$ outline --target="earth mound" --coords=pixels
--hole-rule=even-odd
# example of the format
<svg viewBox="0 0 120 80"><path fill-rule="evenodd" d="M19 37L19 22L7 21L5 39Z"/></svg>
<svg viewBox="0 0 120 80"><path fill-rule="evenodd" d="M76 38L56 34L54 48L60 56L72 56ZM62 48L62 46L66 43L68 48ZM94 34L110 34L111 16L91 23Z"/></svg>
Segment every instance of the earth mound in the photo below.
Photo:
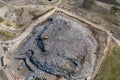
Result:
<svg viewBox="0 0 120 80"><path fill-rule="evenodd" d="M55 75L62 75L67 78L69 78L77 76L81 74L81 76L88 76L92 74L93 68L95 63L96 57L97 42L92 32L93 31L91 31L82 25L66 18L60 17L54 17L48 19L47 23L44 24L44 25L36 27L31 34L23 44L25 45L21 47L20 47L18 51L16 53L16 57L18 57L22 59L23 59L29 70L33 71L33 72L39 69L45 72ZM19 58L15 58L17 59Z"/></svg>

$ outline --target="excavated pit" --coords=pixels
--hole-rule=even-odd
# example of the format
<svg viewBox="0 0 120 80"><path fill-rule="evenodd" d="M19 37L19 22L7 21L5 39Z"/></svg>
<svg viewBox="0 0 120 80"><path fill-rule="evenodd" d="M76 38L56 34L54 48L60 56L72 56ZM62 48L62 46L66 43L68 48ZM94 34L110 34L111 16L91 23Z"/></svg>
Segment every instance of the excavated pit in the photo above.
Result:
<svg viewBox="0 0 120 80"><path fill-rule="evenodd" d="M58 14L59 13L56 14L50 18L40 26L37 26L23 42L20 46L18 50L16 50L14 59L21 60L23 61L28 70L34 73L35 71L40 70L41 70L50 74L57 76L57 75L61 75L65 77L66 79L71 80L75 79L76 80L83 80L88 77L92 75L93 71L94 71L95 65L97 62L97 58L99 57L99 53L102 53L107 43L106 42L106 35L105 33L87 25L80 22L63 14Z"/></svg>

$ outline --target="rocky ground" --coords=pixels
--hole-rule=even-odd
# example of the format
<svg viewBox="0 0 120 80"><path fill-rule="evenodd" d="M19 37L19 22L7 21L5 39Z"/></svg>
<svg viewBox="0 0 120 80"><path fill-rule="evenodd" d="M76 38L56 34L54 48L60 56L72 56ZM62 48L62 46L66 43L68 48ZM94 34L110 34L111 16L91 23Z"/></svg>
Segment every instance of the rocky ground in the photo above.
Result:
<svg viewBox="0 0 120 80"><path fill-rule="evenodd" d="M1 45L0 45L1 55L6 57L5 58L7 66L5 72L3 68L3 72L8 76L6 77L12 77L9 79L22 80L20 79L31 80L35 79L50 80L90 80L94 78L99 70L102 63L106 57L107 52L110 48L109 47L112 38L120 47L120 33L119 35L120 29L119 25L120 19L120 13L119 0L117 0L112 4L105 1L99 0L93 1L95 0L60 0L16 0L18 1L10 0L0 0L0 36L0 40ZM4 47L7 47L7 53L1 49L4 49Z"/></svg>
<svg viewBox="0 0 120 80"><path fill-rule="evenodd" d="M63 17L60 18L50 18L53 19L49 21L44 25L38 27L31 33L33 33L26 41L28 42L24 42L24 48L22 45L21 48L15 53L18 55L17 57L23 53L24 54L27 50L31 50L34 52L34 56L30 58L31 57L29 57L31 63L39 69L54 75L62 75L66 77L75 76L76 73L80 71L83 66L90 66L92 67L87 67L88 71L87 69L86 74L80 73L84 75L80 77L88 76L92 73L92 69L96 59L94 54L96 51L97 47L97 43L94 37L93 36L92 32L91 32L87 29L83 27L81 27L83 26L72 21L66 19L65 21ZM91 57L91 58L85 61L85 57L87 56L90 55ZM47 35L48 39L44 40L44 36L45 38ZM84 62L86 62L86 64L85 65ZM32 59L33 62L31 62ZM35 69L32 70L35 71Z"/></svg>
<svg viewBox="0 0 120 80"><path fill-rule="evenodd" d="M94 71L93 71L95 66L94 66L97 62L97 58L99 55L104 49L106 45L106 43L107 37L105 33L100 31L93 28L87 27L88 26L84 24L79 22L79 21L73 19L60 13L57 13L53 15L55 16L49 18L46 23L45 23L41 26L36 27L29 36L21 45L19 49L15 52L13 59L19 60L21 61L22 60L24 64L25 64L29 71L34 72L38 70L42 70L50 74L57 76L57 75L61 75L65 77L66 79L71 80L75 79L78 80L83 80L86 78L87 78L92 75ZM26 56L26 53L29 52L30 50L30 56Z"/></svg>

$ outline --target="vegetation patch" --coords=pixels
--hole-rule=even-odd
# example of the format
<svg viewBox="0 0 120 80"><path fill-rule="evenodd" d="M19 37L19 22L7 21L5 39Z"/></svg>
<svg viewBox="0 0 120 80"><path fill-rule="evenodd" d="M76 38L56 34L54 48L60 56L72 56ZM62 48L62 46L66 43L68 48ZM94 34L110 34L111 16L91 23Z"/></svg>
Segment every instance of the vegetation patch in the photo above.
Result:
<svg viewBox="0 0 120 80"><path fill-rule="evenodd" d="M15 23L8 21L4 21L3 24L9 27L17 29L18 28L20 27Z"/></svg>
<svg viewBox="0 0 120 80"><path fill-rule="evenodd" d="M3 20L0 16L0 23L4 21Z"/></svg>
<svg viewBox="0 0 120 80"><path fill-rule="evenodd" d="M116 5L119 6L120 4L120 3L119 3L115 0L97 0L108 4Z"/></svg>
<svg viewBox="0 0 120 80"><path fill-rule="evenodd" d="M109 54L108 54L106 59L103 63L101 67L101 69L99 73L98 74L98 75L95 80L120 80L120 75L119 77L120 71L120 48L114 44L114 46L113 44L109 51Z"/></svg>
<svg viewBox="0 0 120 80"><path fill-rule="evenodd" d="M7 75L5 75L3 70L0 70L0 80L8 80L6 76Z"/></svg>
<svg viewBox="0 0 120 80"><path fill-rule="evenodd" d="M3 40L9 40L15 38L17 36L13 33L2 30L0 30L0 39Z"/></svg>
<svg viewBox="0 0 120 80"><path fill-rule="evenodd" d="M120 9L116 7L113 6L111 9L111 14L114 15L120 15Z"/></svg>

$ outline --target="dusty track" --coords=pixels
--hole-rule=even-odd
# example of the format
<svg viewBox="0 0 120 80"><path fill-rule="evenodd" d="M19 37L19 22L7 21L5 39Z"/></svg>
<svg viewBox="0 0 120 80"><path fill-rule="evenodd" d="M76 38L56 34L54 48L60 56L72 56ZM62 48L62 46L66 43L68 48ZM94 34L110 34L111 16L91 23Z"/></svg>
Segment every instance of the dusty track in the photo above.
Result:
<svg viewBox="0 0 120 80"><path fill-rule="evenodd" d="M102 57L100 58L99 59L97 62L98 63L95 70L91 76L91 79L89 80L94 80L94 79L99 71L100 67L101 67L102 63L106 58L107 53L108 55L108 51L111 41L111 37L109 35L107 39L107 44L103 52L104 53Z"/></svg>
<svg viewBox="0 0 120 80"><path fill-rule="evenodd" d="M18 44L19 45L20 44L22 40L24 40L27 36L32 30L35 26L43 22L47 19L57 11L61 12L67 15L77 19L80 21L93 27L101 30L107 33L109 37L110 36L119 46L120 48L120 41L113 36L111 32L110 34L110 31L106 30L100 26L98 25L96 25L89 21L85 19L70 12L66 10L59 8L55 7L55 8L44 15L37 20L28 27L25 31L26 32L24 32L18 37L14 39L9 41L4 41L7 43L12 43L10 42L16 43L16 46L13 48L12 49L16 48ZM0 41L0 42L4 42L2 41Z"/></svg>
<svg viewBox="0 0 120 80"><path fill-rule="evenodd" d="M102 26L97 25L83 18L82 17L72 13L68 11L57 7L59 5L61 4L61 0L57 3L54 6L54 12L52 12L53 15L55 11L59 11L67 15L71 16L70 16L79 20L82 22L86 23L85 23L103 31L105 31L112 39L115 40L115 42L119 45L120 48L120 41L113 36L112 33L110 33L111 32L101 27ZM14 8L20 8L20 7L31 7L31 6L35 6L35 5L14 6L6 3L6 2L4 2L4 1L0 0L0 2L4 3L5 4L11 7L14 7ZM45 15L43 15L44 17L43 17L43 21L45 20L45 16L46 16L46 19L48 15L45 14ZM42 19L40 19L40 22L39 21L33 25L35 25L35 24L39 24L39 23L42 22ZM49 11L48 14L49 14ZM51 13L50 13L51 14ZM41 18L41 17L40 17ZM39 19L38 19L39 20ZM31 25L32 26L32 25Z"/></svg>
<svg viewBox="0 0 120 80"><path fill-rule="evenodd" d="M84 23L89 25L97 29L99 29L107 33L109 37L110 36L119 46L120 48L120 41L113 36L111 32L110 34L110 31L107 30L102 27L91 22L79 16L68 11L60 8L55 9L58 11L60 11L65 14L77 19Z"/></svg>

